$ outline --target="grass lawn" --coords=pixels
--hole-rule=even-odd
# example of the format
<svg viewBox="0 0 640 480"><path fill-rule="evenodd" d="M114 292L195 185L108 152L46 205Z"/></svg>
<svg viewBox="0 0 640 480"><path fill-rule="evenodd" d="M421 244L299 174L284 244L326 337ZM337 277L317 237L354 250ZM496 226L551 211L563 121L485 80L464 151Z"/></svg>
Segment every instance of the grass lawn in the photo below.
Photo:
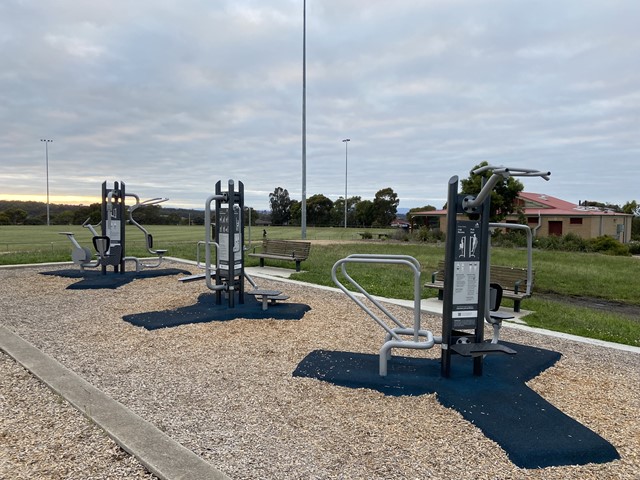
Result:
<svg viewBox="0 0 640 480"><path fill-rule="evenodd" d="M534 326L605 340L640 346L640 318L573 305L544 298L545 292L567 297L589 297L605 301L640 306L640 259L629 257L615 257L598 254L589 254L535 250L533 263L535 271L534 293L532 298L523 301L523 308L536 311L525 319ZM295 274L292 278L311 283L332 286L331 269L336 261L352 253L377 253L411 255L421 263L424 282L444 256L444 245L422 244L390 241L370 240L347 243L339 242L359 240L363 229L343 228L312 228L307 228L307 240L334 240L334 244L313 244L309 259L302 264L305 271ZM73 231L81 245L91 246L90 231L79 226L1 226L0 231L0 265L70 260L71 244L59 231ZM349 265L349 273L371 294L395 298L412 298L414 280L406 267L359 265ZM196 242L204 239L204 226L149 226L148 230L154 235L154 247L168 250L167 255L196 260ZM522 249L493 248L492 263L499 265L526 266L526 251ZM127 255L147 256L142 233L134 227L127 226ZM300 227L266 227L268 238L300 240ZM251 227L251 238L254 245L259 245L262 237L262 227ZM292 262L267 261L269 265L291 268ZM423 298L437 295L435 290L422 289ZM375 239L378 233L395 233L391 230L371 229ZM258 265L258 259L246 257L246 265ZM245 228L245 239L249 240L249 230Z"/></svg>

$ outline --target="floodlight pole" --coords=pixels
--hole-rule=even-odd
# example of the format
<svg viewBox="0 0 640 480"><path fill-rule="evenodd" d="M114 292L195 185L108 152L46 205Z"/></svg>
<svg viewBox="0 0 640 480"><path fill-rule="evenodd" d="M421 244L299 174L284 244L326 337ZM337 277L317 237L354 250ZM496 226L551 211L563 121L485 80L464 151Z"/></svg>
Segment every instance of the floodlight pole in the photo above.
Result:
<svg viewBox="0 0 640 480"><path fill-rule="evenodd" d="M303 0L303 76L302 99L302 190L301 213L301 237L304 241L307 235L306 203L306 0Z"/></svg>
<svg viewBox="0 0 640 480"><path fill-rule="evenodd" d="M53 142L53 140L47 139L41 139L40 141L45 143L45 153L46 175L46 222L47 226L50 226L50 212L49 191L49 179L48 156L48 144Z"/></svg>
<svg viewBox="0 0 640 480"><path fill-rule="evenodd" d="M341 141L345 143L345 185L344 208L344 228L347 229L347 201L348 169L348 142L350 142L350 138L346 138Z"/></svg>

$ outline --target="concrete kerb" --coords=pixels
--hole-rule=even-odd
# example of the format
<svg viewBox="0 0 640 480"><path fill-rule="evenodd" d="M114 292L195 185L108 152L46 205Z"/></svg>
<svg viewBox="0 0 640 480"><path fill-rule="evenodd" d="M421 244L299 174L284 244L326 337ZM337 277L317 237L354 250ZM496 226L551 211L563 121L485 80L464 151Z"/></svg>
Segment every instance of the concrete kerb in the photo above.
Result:
<svg viewBox="0 0 640 480"><path fill-rule="evenodd" d="M0 324L0 348L106 432L116 443L133 456L152 473L163 480L226 480L230 478L203 459L171 438L118 402L112 399L70 370Z"/></svg>

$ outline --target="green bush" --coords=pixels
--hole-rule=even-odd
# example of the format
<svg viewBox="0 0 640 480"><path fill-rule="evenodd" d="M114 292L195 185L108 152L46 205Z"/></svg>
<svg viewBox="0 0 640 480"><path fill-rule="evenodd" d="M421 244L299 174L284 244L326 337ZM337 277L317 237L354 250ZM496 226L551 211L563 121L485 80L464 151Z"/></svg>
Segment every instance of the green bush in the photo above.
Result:
<svg viewBox="0 0 640 480"><path fill-rule="evenodd" d="M553 236L538 238L534 240L534 246L540 249L557 251L597 253L619 256L626 256L630 255L630 248L611 237L607 236L602 236L587 240L583 239L579 236L573 233L562 236Z"/></svg>
<svg viewBox="0 0 640 480"><path fill-rule="evenodd" d="M409 233L405 229L399 228L393 232L391 239L401 241L405 241L405 242L409 240Z"/></svg>
<svg viewBox="0 0 640 480"><path fill-rule="evenodd" d="M497 230L492 235L492 246L498 246L507 248L526 247L527 245L527 237L525 233L521 230L511 230L503 231Z"/></svg>
<svg viewBox="0 0 640 480"><path fill-rule="evenodd" d="M628 246L622 244L614 238L606 236L601 236L589 240L588 245L589 251L618 256L626 256L630 255Z"/></svg>
<svg viewBox="0 0 640 480"><path fill-rule="evenodd" d="M439 230L433 230L426 227L422 227L412 235L417 240L422 242L433 243L444 241L445 237L445 234Z"/></svg>
<svg viewBox="0 0 640 480"><path fill-rule="evenodd" d="M629 253L633 255L640 255L640 241L633 241L628 244Z"/></svg>
<svg viewBox="0 0 640 480"><path fill-rule="evenodd" d="M545 250L552 250L557 251L562 250L562 242L561 237L557 236L549 236L535 239L534 244L535 247Z"/></svg>
<svg viewBox="0 0 640 480"><path fill-rule="evenodd" d="M578 235L574 233L568 233L562 237L562 250L565 251L579 252L583 252L587 251L588 247L588 243L584 239Z"/></svg>

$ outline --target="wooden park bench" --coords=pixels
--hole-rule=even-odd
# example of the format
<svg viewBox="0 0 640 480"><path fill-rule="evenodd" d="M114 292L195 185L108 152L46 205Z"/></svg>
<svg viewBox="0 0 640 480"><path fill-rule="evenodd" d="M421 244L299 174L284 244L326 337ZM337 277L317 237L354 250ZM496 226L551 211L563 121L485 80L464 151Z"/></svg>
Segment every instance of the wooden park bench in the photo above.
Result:
<svg viewBox="0 0 640 480"><path fill-rule="evenodd" d="M300 272L300 265L301 261L305 260L309 257L311 242L280 240L275 240L263 239L262 248L260 252L256 253L254 247L254 252L247 255L252 257L256 257L260 259L260 267L264 267L264 259L287 260L296 262L296 271Z"/></svg>
<svg viewBox="0 0 640 480"><path fill-rule="evenodd" d="M532 285L527 288L527 269L514 267L490 265L490 282L499 284L502 288L502 297L514 300L514 312L520 312L520 305L522 300L531 296ZM445 271L444 259L438 263L438 270L432 273L431 282L425 283L424 287L438 289L438 299L443 300L444 282L444 269Z"/></svg>
<svg viewBox="0 0 640 480"><path fill-rule="evenodd" d="M357 234L363 239L370 239L374 236L376 236L381 240L390 238L390 234L388 233L377 233L365 232L361 232Z"/></svg>

